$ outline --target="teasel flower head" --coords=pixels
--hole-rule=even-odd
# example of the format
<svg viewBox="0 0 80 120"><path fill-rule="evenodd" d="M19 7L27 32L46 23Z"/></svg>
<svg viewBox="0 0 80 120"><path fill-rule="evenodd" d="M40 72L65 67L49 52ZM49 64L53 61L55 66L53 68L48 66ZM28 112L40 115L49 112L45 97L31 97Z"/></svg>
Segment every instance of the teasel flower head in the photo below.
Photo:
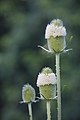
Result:
<svg viewBox="0 0 80 120"><path fill-rule="evenodd" d="M58 53L62 51L66 48L66 42L65 38L67 33L66 30L66 29L63 25L63 24L62 20L58 19L53 19L55 20L52 20L50 24L47 25L45 32L45 38L46 40L47 38L48 48L50 51L54 51L54 52Z"/></svg>
<svg viewBox="0 0 80 120"><path fill-rule="evenodd" d="M46 67L44 68L43 68L41 73L39 73L37 80L37 86L39 87L40 95L42 99L47 99L48 100L53 99L56 95L56 86L57 80L56 82L56 77L51 68L47 67Z"/></svg>
<svg viewBox="0 0 80 120"><path fill-rule="evenodd" d="M23 86L22 91L22 99L23 99L22 103L28 103L36 101L35 100L35 90L31 85L27 84Z"/></svg>

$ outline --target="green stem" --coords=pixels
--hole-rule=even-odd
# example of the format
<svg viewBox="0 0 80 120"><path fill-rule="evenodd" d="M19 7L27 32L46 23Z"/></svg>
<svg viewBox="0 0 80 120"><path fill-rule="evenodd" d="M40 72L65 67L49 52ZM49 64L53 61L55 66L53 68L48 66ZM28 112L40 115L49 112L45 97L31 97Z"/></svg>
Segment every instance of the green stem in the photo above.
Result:
<svg viewBox="0 0 80 120"><path fill-rule="evenodd" d="M60 54L58 54L60 53L56 54L56 68L57 82L57 95L58 99L57 100L58 114L58 120L61 120L61 89L60 76L60 65L59 67L60 62L59 64L60 58Z"/></svg>
<svg viewBox="0 0 80 120"><path fill-rule="evenodd" d="M47 104L47 120L51 120L51 116L50 107L50 101L47 101L46 106Z"/></svg>
<svg viewBox="0 0 80 120"><path fill-rule="evenodd" d="M31 103L28 103L28 104L29 116L30 120L32 120L32 110Z"/></svg>

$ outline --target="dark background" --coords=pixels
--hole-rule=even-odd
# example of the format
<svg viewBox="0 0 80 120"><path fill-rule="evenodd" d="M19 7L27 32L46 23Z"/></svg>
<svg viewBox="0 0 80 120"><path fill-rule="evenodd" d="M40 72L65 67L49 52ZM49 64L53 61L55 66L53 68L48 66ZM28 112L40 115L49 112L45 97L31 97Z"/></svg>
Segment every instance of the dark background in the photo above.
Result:
<svg viewBox="0 0 80 120"><path fill-rule="evenodd" d="M22 88L24 84L29 83L35 88L36 92L36 96L39 96L38 92L38 88L36 86L36 82L38 73L40 72L43 67L48 66L52 68L55 73L55 56L50 55L39 48L36 46L40 45L44 46L46 44L45 35L45 29L47 24L53 19L58 18L63 20L67 30L67 41L69 40L70 36L74 36L71 42L69 43L68 48L72 48L73 50L71 52L61 55L61 71L62 93L62 120L80 120L80 0L0 0L0 120L29 120L28 113L27 104L20 104L19 102L22 100L21 95ZM33 110L33 116L34 120L46 120L46 105L45 101L42 101L35 103L32 104ZM56 100L51 102L52 118L55 120L57 120Z"/></svg>

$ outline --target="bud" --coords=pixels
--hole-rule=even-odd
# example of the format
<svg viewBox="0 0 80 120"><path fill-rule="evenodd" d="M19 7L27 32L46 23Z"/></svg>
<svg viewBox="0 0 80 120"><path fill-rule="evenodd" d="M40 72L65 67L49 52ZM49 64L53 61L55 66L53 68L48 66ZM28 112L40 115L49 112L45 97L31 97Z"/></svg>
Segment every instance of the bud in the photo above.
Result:
<svg viewBox="0 0 80 120"><path fill-rule="evenodd" d="M65 38L66 34L66 29L63 25L63 22L61 20L57 19L53 20L52 20L50 24L47 25L45 33L45 39L47 39L48 46L49 50L53 52L53 51L58 53L59 52L63 51L66 47L66 42Z"/></svg>
<svg viewBox="0 0 80 120"><path fill-rule="evenodd" d="M24 85L22 89L22 98L24 103L27 103L35 101L35 90L34 89L31 85L27 84L28 85Z"/></svg>
<svg viewBox="0 0 80 120"><path fill-rule="evenodd" d="M46 100L53 99L56 95L56 83L57 83L55 74L51 71L53 70L48 67L44 67L46 68L43 68L42 72L38 75L37 82L37 86L39 87L40 95L42 99L48 99Z"/></svg>

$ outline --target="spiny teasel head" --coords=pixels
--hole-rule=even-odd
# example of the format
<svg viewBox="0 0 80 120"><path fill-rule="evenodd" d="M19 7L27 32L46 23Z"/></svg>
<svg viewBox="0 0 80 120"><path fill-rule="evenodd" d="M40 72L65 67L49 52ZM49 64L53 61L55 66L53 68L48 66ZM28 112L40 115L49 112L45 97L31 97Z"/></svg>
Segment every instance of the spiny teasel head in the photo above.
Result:
<svg viewBox="0 0 80 120"><path fill-rule="evenodd" d="M52 20L50 24L47 25L45 32L45 39L47 39L47 44L49 45L47 45L50 52L53 52L58 53L63 52L66 47L66 41L65 37L67 33L66 30L66 29L63 25L63 24L62 20L58 19L53 19L55 20Z"/></svg>
<svg viewBox="0 0 80 120"><path fill-rule="evenodd" d="M22 95L23 103L27 103L35 101L35 90L31 85L27 84L23 86L22 91Z"/></svg>
<svg viewBox="0 0 80 120"><path fill-rule="evenodd" d="M40 95L42 99L47 99L48 100L53 99L56 95L56 86L57 80L56 82L56 77L51 68L47 67L46 67L44 68L43 68L41 73L39 73L37 80L37 86L39 87Z"/></svg>

